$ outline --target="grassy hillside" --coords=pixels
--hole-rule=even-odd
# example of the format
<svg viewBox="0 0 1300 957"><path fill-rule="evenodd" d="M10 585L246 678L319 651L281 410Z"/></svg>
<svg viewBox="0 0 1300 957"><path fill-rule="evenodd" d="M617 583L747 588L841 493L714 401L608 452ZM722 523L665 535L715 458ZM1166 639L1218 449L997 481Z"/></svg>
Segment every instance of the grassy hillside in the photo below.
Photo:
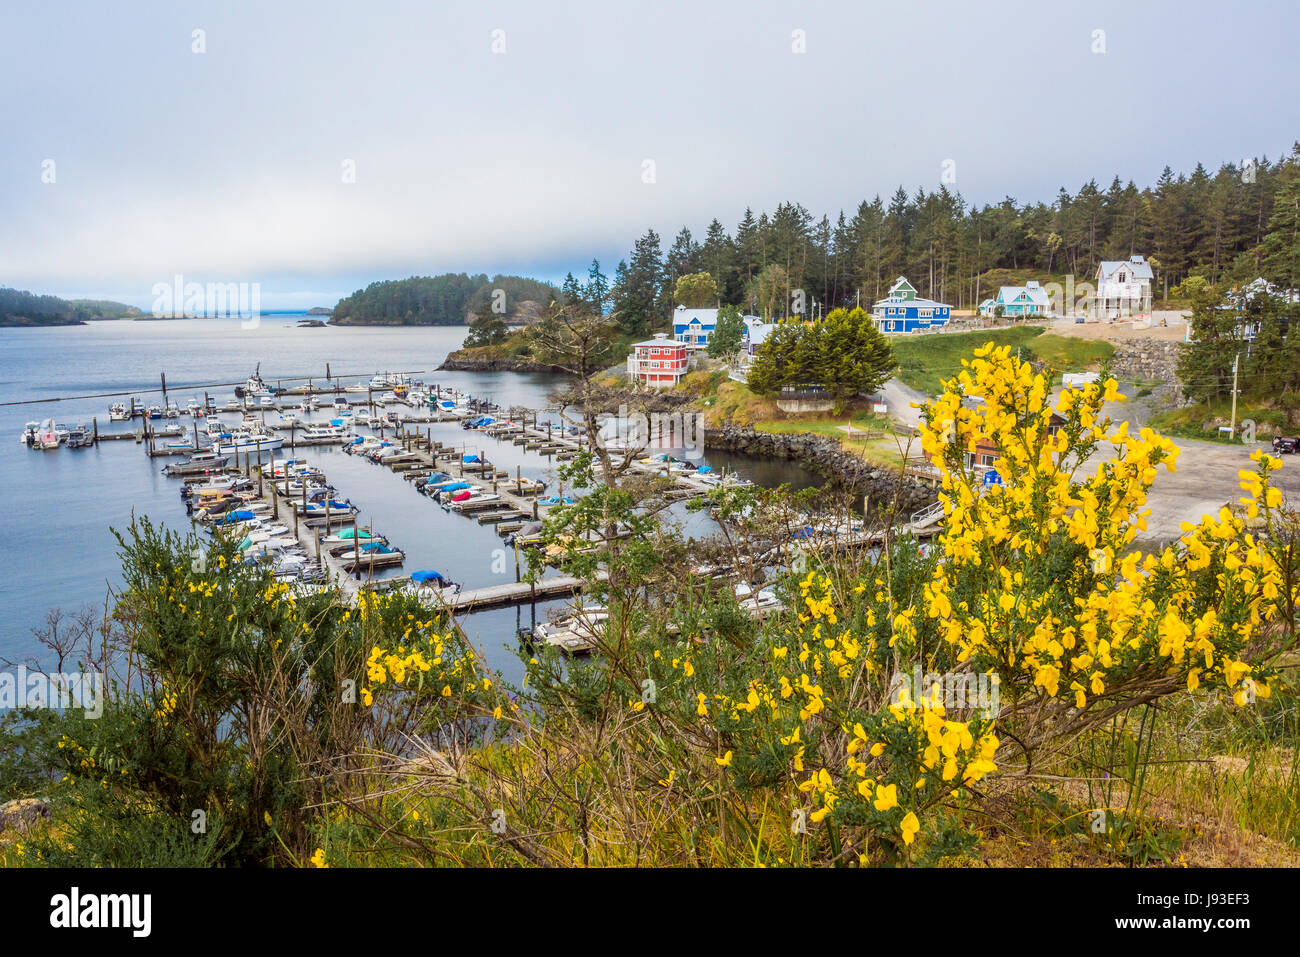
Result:
<svg viewBox="0 0 1300 957"><path fill-rule="evenodd" d="M900 366L898 378L909 386L930 395L936 395L941 389L941 381L960 372L962 358L969 358L974 350L989 342L1019 349L1022 356L1041 360L1058 372L1091 371L1114 353L1113 344L1103 341L1079 339L1047 333L1042 326L1022 326L1001 329L963 333L904 336L893 337L892 344Z"/></svg>

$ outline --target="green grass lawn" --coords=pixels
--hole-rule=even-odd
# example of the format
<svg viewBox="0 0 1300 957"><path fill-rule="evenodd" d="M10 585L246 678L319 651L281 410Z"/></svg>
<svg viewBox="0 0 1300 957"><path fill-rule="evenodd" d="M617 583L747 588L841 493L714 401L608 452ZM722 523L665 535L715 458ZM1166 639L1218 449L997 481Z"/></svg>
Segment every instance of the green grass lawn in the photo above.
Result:
<svg viewBox="0 0 1300 957"><path fill-rule="evenodd" d="M1231 397L1220 397L1212 400L1205 400L1190 406L1157 412L1151 416L1148 424L1161 433L1179 437L1222 442L1228 441L1218 432L1218 423L1229 424L1231 417ZM1234 441L1240 443L1242 425L1249 420L1255 422L1256 435L1291 434L1286 425L1286 413L1282 410L1268 407L1249 397L1242 397L1238 402L1236 412L1237 434Z"/></svg>
<svg viewBox="0 0 1300 957"><path fill-rule="evenodd" d="M961 360L971 358L975 350L989 342L1021 349L1024 355L1043 361L1059 372L1086 371L1094 369L1113 354L1113 344L1104 341L1080 339L1048 333L1040 326L1020 326L965 333L912 335L892 337L892 344L900 365L899 378L906 384L928 395L936 395L942 390L942 381L957 374L961 367Z"/></svg>
<svg viewBox="0 0 1300 957"><path fill-rule="evenodd" d="M899 444L892 434L894 425L889 417L863 411L850 415L835 417L830 415L802 417L790 419L756 421L753 427L758 431L782 434L812 433L829 437L839 441L843 449L857 454L877 465L899 466L901 460ZM850 424L856 429L873 433L877 437L868 439L849 439L844 427ZM903 448L909 443L907 437L902 438ZM919 448L919 440L912 441Z"/></svg>

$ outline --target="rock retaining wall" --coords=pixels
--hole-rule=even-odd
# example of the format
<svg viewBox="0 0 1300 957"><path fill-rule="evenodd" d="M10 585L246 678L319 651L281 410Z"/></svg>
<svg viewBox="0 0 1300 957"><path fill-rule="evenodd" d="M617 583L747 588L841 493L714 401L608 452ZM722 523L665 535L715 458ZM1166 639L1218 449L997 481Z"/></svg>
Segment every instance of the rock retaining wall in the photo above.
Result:
<svg viewBox="0 0 1300 957"><path fill-rule="evenodd" d="M930 484L872 464L853 454L843 451L834 439L810 433L768 433L728 426L705 431L705 447L765 457L800 461L829 479L833 484L866 496L875 505L886 507L898 498L900 514L908 515L937 501L937 490Z"/></svg>
<svg viewBox="0 0 1300 957"><path fill-rule="evenodd" d="M1118 379L1141 380L1151 380L1171 384L1177 383L1177 368L1181 343L1164 340L1131 340L1116 342L1112 364L1112 372Z"/></svg>

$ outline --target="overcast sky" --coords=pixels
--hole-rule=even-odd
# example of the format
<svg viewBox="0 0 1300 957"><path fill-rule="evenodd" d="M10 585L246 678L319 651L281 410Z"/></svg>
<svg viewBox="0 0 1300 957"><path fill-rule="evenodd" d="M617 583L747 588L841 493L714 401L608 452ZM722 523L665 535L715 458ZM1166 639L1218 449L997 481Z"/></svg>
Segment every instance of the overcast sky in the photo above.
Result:
<svg viewBox="0 0 1300 957"><path fill-rule="evenodd" d="M937 189L945 160L955 163L956 187L969 202L1045 200L1095 177L1105 187L1114 173L1147 186L1167 163L1178 173L1258 154L1276 160L1300 135L1299 4L1292 2L931 2L519 2L102 2L8 4L0 38L0 284L69 296L104 296L147 307L157 281L259 282L264 308L325 305L373 280L452 271L523 273L554 280L599 256L608 273L648 226L667 242L685 224L699 237L715 215L731 230L748 205L757 212L789 199L830 215L897 187ZM345 161L354 164L356 182L344 183Z"/></svg>

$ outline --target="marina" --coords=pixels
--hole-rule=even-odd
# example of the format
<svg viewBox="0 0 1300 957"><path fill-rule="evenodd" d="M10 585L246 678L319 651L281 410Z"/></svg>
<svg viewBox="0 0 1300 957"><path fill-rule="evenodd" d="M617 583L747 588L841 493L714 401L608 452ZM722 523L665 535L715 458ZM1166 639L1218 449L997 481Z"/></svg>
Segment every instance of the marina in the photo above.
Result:
<svg viewBox="0 0 1300 957"><path fill-rule="evenodd" d="M347 572L340 556L324 555L326 573L348 581L347 588L414 587L411 576L431 570L457 581L461 594L454 607L493 665L513 674L516 632L564 607L574 592L552 568L535 590L516 580L514 537L521 543L520 565L536 537L525 531L547 512L546 501L574 500L555 473L582 445L548 409L550 392L566 380L551 374L429 372L463 338L463 329L402 330L331 328L308 338L288 321L265 321L260 330L244 331L236 320L182 320L164 323L96 325L67 340L68 365L39 360L33 368L17 369L18 356L0 355L0 368L57 396L95 395L58 402L57 422L86 423L95 443L75 450L66 444L43 454L14 441L0 457L0 474L26 494L42 523L20 531L17 544L76 559L79 574L52 593L39 569L11 561L5 577L12 616L0 634L0 655L34 654L31 635L52 608L99 607L119 576L112 528L124 530L134 515L145 515L183 533L191 519L177 493L181 481L205 478L218 470L195 455L205 451L209 421L242 426L282 440L279 449L261 449L263 463L306 460L359 509L354 516L333 512L298 517L297 542L306 566L316 563L316 533L336 534L350 527L371 528L404 554L400 566L380 560ZM274 409L234 396L234 387L206 392L182 383L231 383L243 386L264 355L296 355L285 363L295 373L331 367L330 391L323 391L324 377L285 385ZM817 484L817 478L799 466L709 451L699 463L770 483ZM346 451L342 440L315 445L303 441L310 427L331 428L344 419L347 434L388 444L383 465ZM440 471L479 490L478 501L443 509L420 483ZM404 378L427 383L424 405L395 395L393 376L376 382L373 367L406 370ZM257 491L257 440L236 453L215 453L227 469L238 465ZM294 512L286 495L270 496L268 471L262 499L293 535ZM174 406L177 417L110 419L116 402L126 409ZM16 406L0 408L0 425L16 437L35 416ZM463 429L470 402L507 413L481 428ZM711 519L673 507L675 519L696 536L710 534ZM99 504L91 527L82 509L92 488ZM683 498L709 486L688 478L678 483ZM153 343L144 360L132 344L141 335ZM161 399L159 366L165 369L170 403ZM434 382L450 397L427 405ZM510 417L511 409L528 410L527 425ZM45 338L65 336L65 330L42 330ZM346 367L340 355L365 356ZM286 430L278 416L293 413ZM184 434L161 435L169 425ZM452 394L466 397L459 411ZM373 394L376 417L367 415Z"/></svg>
<svg viewBox="0 0 1300 957"><path fill-rule="evenodd" d="M520 552L541 543L535 537L550 509L577 501L563 492L547 495L547 482L524 474L518 463L513 474L488 460L486 447L523 449L537 460L575 455L588 444L582 430L539 421L539 410L516 407L504 410L466 394L434 387L428 404L444 422L461 422L463 433L475 433L456 444L411 427L398 414L395 433L356 432L336 421L330 427L345 457L382 467L448 513L491 527L512 545L514 580L466 589L439 571L424 568L399 578L384 575L407 564L406 551L371 524L361 524L358 508L331 483L322 469L299 458L275 458L278 446L245 447L242 467L234 450L217 445L163 471L175 476L202 475L203 480L185 484L182 492L195 519L221 530L233 521L242 552L273 563L277 578L310 588L335 581L348 596L372 588L421 588L456 615L527 604L536 620L538 602L577 597L592 583L550 570L538 581L528 581ZM659 453L637 458L640 452L618 450L612 453L629 472L653 475L667 482L666 496L680 500L703 496L724 481L744 484L747 480ZM822 548L868 548L879 544L882 534L851 523L826 527L810 526L791 531L789 544L775 543L762 558L762 564L783 567L791 561L790 542L814 553ZM592 652L595 640L585 627L542 626L520 630L575 654ZM772 590L741 582L734 589L742 609L759 619L784 606ZM923 538L937 530L938 508L916 513L904 530ZM550 545L544 554L548 565L554 564L561 551Z"/></svg>

